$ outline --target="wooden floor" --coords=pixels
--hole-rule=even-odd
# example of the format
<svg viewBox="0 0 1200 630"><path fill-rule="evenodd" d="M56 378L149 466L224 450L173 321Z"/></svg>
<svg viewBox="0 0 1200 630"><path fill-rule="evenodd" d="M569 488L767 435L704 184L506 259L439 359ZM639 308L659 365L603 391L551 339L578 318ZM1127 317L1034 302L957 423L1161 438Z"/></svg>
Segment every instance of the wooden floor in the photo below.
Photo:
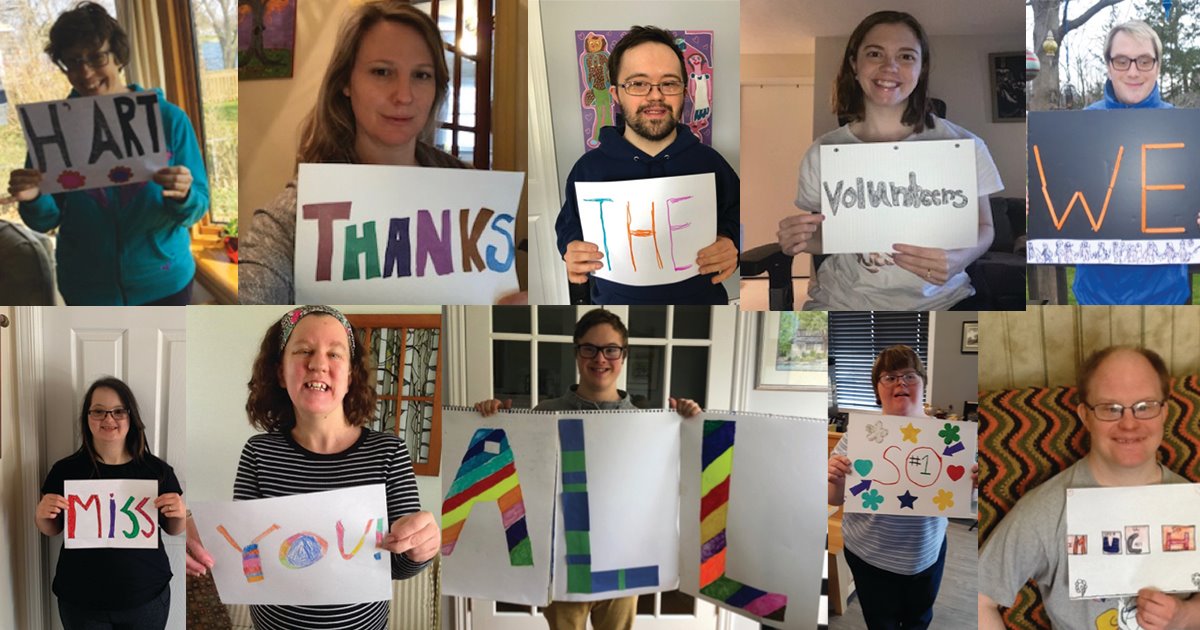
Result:
<svg viewBox="0 0 1200 630"><path fill-rule="evenodd" d="M948 527L948 551L941 587L935 606L931 629L958 629L977 628L977 532L969 529L970 523L952 520ZM861 613L861 609L856 594L850 600L844 614L840 616L830 615L829 630L865 630L866 626Z"/></svg>

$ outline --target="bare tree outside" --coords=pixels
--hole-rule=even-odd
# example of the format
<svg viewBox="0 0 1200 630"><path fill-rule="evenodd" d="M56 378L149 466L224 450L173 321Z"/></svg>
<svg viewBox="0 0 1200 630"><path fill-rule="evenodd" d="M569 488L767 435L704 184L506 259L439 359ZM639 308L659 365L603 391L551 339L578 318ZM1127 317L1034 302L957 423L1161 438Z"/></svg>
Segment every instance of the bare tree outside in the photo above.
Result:
<svg viewBox="0 0 1200 630"><path fill-rule="evenodd" d="M1064 40L1070 33L1080 27L1102 10L1126 0L1098 0L1080 15L1064 21L1065 5L1071 0L1028 0L1026 5L1032 8L1034 18L1033 23L1033 44L1041 66L1041 70L1033 82L1027 108L1037 111L1062 108L1058 55L1050 56L1042 47L1047 35L1051 34L1057 46L1061 47Z"/></svg>

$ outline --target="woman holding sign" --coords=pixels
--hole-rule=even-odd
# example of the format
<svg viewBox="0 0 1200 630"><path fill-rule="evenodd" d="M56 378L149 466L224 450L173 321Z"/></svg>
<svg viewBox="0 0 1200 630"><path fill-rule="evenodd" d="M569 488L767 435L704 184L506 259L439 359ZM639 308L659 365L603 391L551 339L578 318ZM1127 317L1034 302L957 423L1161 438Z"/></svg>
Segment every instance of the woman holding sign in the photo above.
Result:
<svg viewBox="0 0 1200 630"><path fill-rule="evenodd" d="M438 121L436 115L446 98L449 80L440 33L431 18L419 9L401 0L385 0L363 4L354 9L342 26L316 102L302 130L297 163L334 163L466 168L458 159L430 145ZM266 208L255 210L252 224L240 246L239 300L244 304L295 304L294 268L297 192L295 180Z"/></svg>
<svg viewBox="0 0 1200 630"><path fill-rule="evenodd" d="M166 101L161 91L156 89L170 165L156 172L150 182L49 194L41 193L42 173L30 168L15 170L10 175L8 191L19 203L20 216L29 227L44 232L58 228L56 252L58 289L69 305L187 305L190 301L195 267L188 228L209 210L209 192L205 166L191 122L180 108ZM130 60L129 38L117 22L102 6L86 1L61 15L51 28L46 52L65 74L73 89L67 98L110 95L143 91L141 86L123 83L120 73Z"/></svg>
<svg viewBox="0 0 1200 630"><path fill-rule="evenodd" d="M370 353L361 346L350 323L339 310L326 306L303 306L290 311L266 331L254 364L246 408L252 425L267 432L251 437L243 449L234 486L234 501L296 495L364 485L385 484L390 531L383 539L382 548L390 552L392 579L406 579L419 573L440 549L440 529L431 513L420 510L416 480L405 443L394 435L372 431L365 426L375 413L377 395L371 379ZM379 629L388 627L389 600L345 605L298 606L292 605L251 605L251 614L256 627ZM214 562L189 521L188 572L202 575Z"/></svg>
<svg viewBox="0 0 1200 630"><path fill-rule="evenodd" d="M64 530L64 511L87 511L80 519L90 519L92 512L108 512L97 505L90 511L82 502L68 503L64 482L74 480L116 480L143 479L157 481L158 489L153 505L158 509L158 528L174 536L184 531L186 512L180 485L171 466L149 452L144 427L134 395L124 381L109 377L95 381L85 394L79 420L82 444L75 453L55 463L42 485L43 496L35 511L36 527L47 536L56 536ZM160 630L167 624L172 571L160 536L156 548L63 548L60 553L53 585L63 625L67 630L78 628L122 628ZM117 529L128 529L123 520Z"/></svg>
<svg viewBox="0 0 1200 630"><path fill-rule="evenodd" d="M880 11L865 18L850 36L836 80L834 100L835 114L851 122L816 139L802 160L796 205L802 211L781 221L778 236L783 254L794 255L804 252L821 255L821 195L821 145L965 139L974 141L978 196L978 241L970 248L949 250L898 243L892 253L832 254L818 267L810 284L805 310L974 310L973 289L964 269L988 249L994 236L988 195L1004 188L995 165L983 141L970 132L932 113L929 94L930 49L924 29L913 16L899 11Z"/></svg>
<svg viewBox="0 0 1200 630"><path fill-rule="evenodd" d="M864 618L868 628L927 628L932 620L933 608L940 586L947 550L947 517L885 515L845 513L843 519L844 553L855 579ZM913 349L907 346L893 346L883 351L876 359L872 372L876 398L885 415L924 418L924 393L927 377L922 361ZM847 440L844 435L830 453L828 469L828 501L830 505L843 505L846 478L851 472ZM972 481L976 480L976 465L972 470Z"/></svg>

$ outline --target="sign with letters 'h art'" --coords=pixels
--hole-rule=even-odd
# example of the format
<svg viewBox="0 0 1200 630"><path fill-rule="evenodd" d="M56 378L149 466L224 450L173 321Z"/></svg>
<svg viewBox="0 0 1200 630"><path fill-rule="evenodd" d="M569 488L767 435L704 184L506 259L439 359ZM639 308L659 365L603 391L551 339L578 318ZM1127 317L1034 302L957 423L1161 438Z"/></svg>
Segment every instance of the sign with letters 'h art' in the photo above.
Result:
<svg viewBox="0 0 1200 630"><path fill-rule="evenodd" d="M112 479L94 479L90 480L68 480L64 482L64 496L68 503L64 518L64 546L69 549L84 548L158 548L159 542L158 511L153 502L158 497L158 482L154 480Z"/></svg>
<svg viewBox="0 0 1200 630"><path fill-rule="evenodd" d="M854 253L891 252L897 243L948 249L974 246L978 239L978 189L974 139L933 141L826 145L821 147L821 212L826 216L822 228L822 253Z"/></svg>
<svg viewBox="0 0 1200 630"><path fill-rule="evenodd" d="M516 260L516 217L524 175L510 172L370 165L300 164L299 171L294 268L297 303L410 304L492 304L503 295L517 291Z"/></svg>
<svg viewBox="0 0 1200 630"><path fill-rule="evenodd" d="M1026 260L1032 264L1190 264L1200 262L1200 227L1196 226L1200 207L1200 190L1196 167L1200 145L1200 111L1179 109L1135 109L1114 111L1030 112L1028 121L1029 231Z"/></svg>
<svg viewBox="0 0 1200 630"><path fill-rule="evenodd" d="M158 94L152 90L102 96L72 98L67 100L17 105L33 169L43 173L40 192L49 193L90 189L149 181L155 172L169 165L169 147L163 126Z"/></svg>

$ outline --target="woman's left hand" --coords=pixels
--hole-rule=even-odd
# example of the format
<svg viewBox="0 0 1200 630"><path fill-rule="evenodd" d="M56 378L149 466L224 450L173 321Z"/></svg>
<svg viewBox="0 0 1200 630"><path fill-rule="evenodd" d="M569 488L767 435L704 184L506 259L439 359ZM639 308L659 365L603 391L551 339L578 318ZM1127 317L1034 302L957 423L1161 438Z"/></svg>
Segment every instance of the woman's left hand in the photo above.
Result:
<svg viewBox="0 0 1200 630"><path fill-rule="evenodd" d="M153 181L163 187L163 199L173 199L181 202L188 196L193 180L190 170L185 166L172 166L161 169L154 174Z"/></svg>
<svg viewBox="0 0 1200 630"><path fill-rule="evenodd" d="M700 414L703 410L695 401L683 398L669 398L670 408L676 411L685 418L690 418Z"/></svg>
<svg viewBox="0 0 1200 630"><path fill-rule="evenodd" d="M943 285L958 271L951 269L950 253L946 249L921 247L907 244L895 244L892 258L896 265L916 275L929 284Z"/></svg>
<svg viewBox="0 0 1200 630"><path fill-rule="evenodd" d="M384 537L382 548L394 554L404 553L412 562L422 563L428 561L437 555L441 542L441 533L433 514L427 511L420 511L400 518L391 525L389 533Z"/></svg>
<svg viewBox="0 0 1200 630"><path fill-rule="evenodd" d="M185 503L181 495L177 493L166 493L157 497L153 504L164 517L172 519L182 519L186 518L187 510Z"/></svg>

